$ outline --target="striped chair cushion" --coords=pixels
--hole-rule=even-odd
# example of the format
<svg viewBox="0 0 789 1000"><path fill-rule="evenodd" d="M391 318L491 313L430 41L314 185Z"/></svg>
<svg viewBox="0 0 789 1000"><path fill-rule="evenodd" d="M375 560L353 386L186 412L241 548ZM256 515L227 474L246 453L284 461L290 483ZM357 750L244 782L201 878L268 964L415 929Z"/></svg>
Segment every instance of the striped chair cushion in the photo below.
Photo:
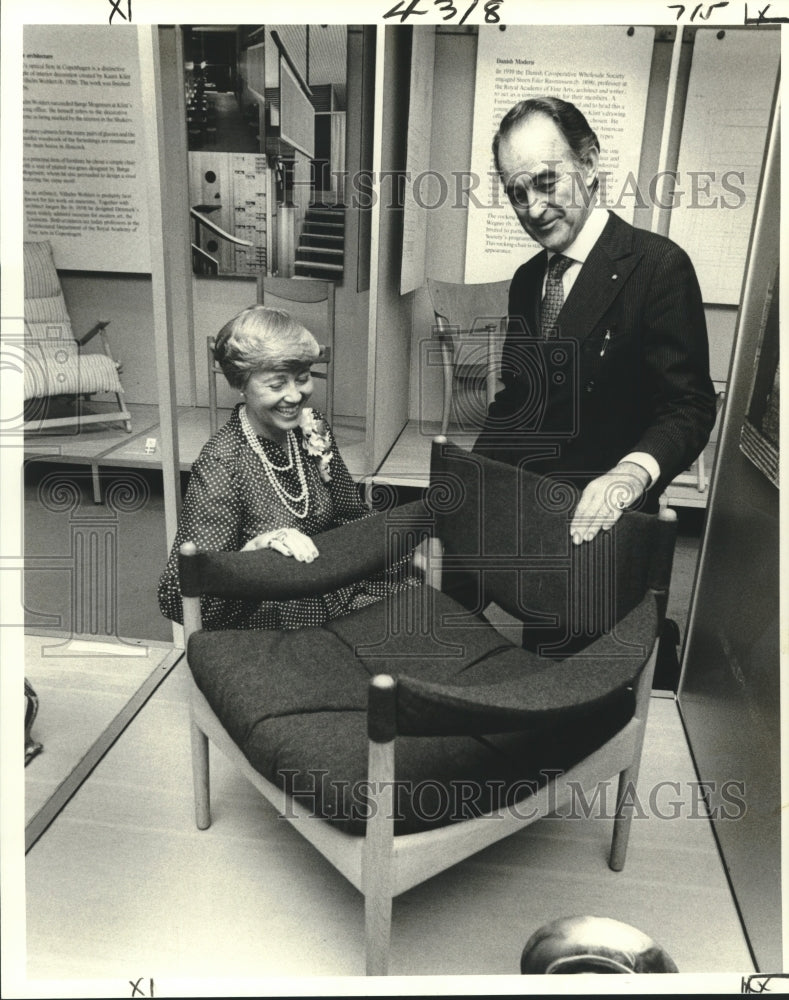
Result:
<svg viewBox="0 0 789 1000"><path fill-rule="evenodd" d="M55 266L50 241L25 241L24 246L24 278L25 298L33 299L57 296L61 294L60 282Z"/></svg>
<svg viewBox="0 0 789 1000"><path fill-rule="evenodd" d="M53 319L37 321L31 321L26 314L25 329L25 337L28 342L48 343L57 346L68 344L76 345L71 324L68 318Z"/></svg>
<svg viewBox="0 0 789 1000"><path fill-rule="evenodd" d="M52 248L47 241L37 243L25 243L25 335L29 340L65 341L74 340L70 319L52 254Z"/></svg>
<svg viewBox="0 0 789 1000"><path fill-rule="evenodd" d="M80 353L72 329L49 241L25 241L24 246L25 328L26 337L24 381L25 400L50 396L112 392L123 393L115 361L101 353Z"/></svg>
<svg viewBox="0 0 789 1000"><path fill-rule="evenodd" d="M118 376L116 363L104 354L80 354L74 340L61 342L30 342L25 346L24 399L30 399L57 395L88 394L109 392L120 393L124 392Z"/></svg>
<svg viewBox="0 0 789 1000"><path fill-rule="evenodd" d="M74 340L70 319L62 293L49 242L24 242L25 328L26 337L31 340L65 342Z"/></svg>
<svg viewBox="0 0 789 1000"><path fill-rule="evenodd" d="M70 318L62 294L54 296L31 298L25 298L25 318L28 322L35 323L68 322Z"/></svg>

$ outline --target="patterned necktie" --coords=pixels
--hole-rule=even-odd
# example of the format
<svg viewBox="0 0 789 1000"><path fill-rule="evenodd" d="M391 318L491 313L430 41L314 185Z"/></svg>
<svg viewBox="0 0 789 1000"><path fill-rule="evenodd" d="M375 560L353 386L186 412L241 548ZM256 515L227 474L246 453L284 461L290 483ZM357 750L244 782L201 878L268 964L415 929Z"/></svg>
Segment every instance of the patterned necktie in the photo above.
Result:
<svg viewBox="0 0 789 1000"><path fill-rule="evenodd" d="M545 293L542 303L541 316L541 328L543 337L547 338L557 335L556 322L564 301L564 296L562 280L564 273L574 260L556 253L549 262Z"/></svg>

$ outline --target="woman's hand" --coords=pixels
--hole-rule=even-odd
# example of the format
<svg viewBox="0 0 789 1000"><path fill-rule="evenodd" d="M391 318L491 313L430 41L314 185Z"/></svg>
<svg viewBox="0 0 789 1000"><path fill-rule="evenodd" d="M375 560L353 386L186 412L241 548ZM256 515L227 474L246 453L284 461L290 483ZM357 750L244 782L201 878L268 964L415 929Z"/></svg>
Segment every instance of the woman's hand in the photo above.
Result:
<svg viewBox="0 0 789 1000"><path fill-rule="evenodd" d="M262 533L256 536L246 543L241 551L250 551L265 548L272 548L284 555L293 557L299 561L312 562L319 554L317 548L311 538L294 528L283 528Z"/></svg>

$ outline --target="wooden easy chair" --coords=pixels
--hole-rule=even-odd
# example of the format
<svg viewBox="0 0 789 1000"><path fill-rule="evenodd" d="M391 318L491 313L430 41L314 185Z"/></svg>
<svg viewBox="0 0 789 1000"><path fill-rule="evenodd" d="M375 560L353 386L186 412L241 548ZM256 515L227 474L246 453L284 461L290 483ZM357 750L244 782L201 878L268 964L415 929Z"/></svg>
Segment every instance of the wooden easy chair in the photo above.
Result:
<svg viewBox="0 0 789 1000"><path fill-rule="evenodd" d="M479 404L467 403L462 410L455 406L462 423L469 417L471 423L480 424L495 395L508 304L509 280L498 282L471 284L460 284L428 279L427 286L435 318L434 331L439 339L443 369L443 402L441 424L441 435L447 434L458 386L464 386L474 392L475 386L484 385L485 413Z"/></svg>
<svg viewBox="0 0 789 1000"><path fill-rule="evenodd" d="M704 450L702 451L690 467L672 480L671 486L692 486L701 494L706 493L710 483ZM724 404L727 386L727 382L712 380L716 395L716 423L712 433L713 440L717 440L718 428L720 424L721 412Z"/></svg>
<svg viewBox="0 0 789 1000"><path fill-rule="evenodd" d="M433 446L428 498L333 529L317 537L318 559L302 564L269 550L241 553L197 552L192 542L180 548L180 574L188 662L192 678L191 729L197 826L210 826L208 745L214 742L289 822L364 894L367 974L387 973L393 897L571 801L580 788L590 802L598 784L619 776L609 867L618 872L624 864L660 627L665 612L675 533L673 511L656 516L626 511L613 529L581 547L570 545L568 526L573 509L533 474L470 454L437 438ZM393 565L428 536L433 553L424 583L318 627L291 631L205 631L201 626L201 602L218 596L233 601L286 600L328 592ZM529 649L513 645L479 614L490 600L528 625ZM468 600L462 605L440 588L456 589L462 578Z"/></svg>
<svg viewBox="0 0 789 1000"><path fill-rule="evenodd" d="M325 401L322 411L329 423L333 423L334 403L334 387L332 366L335 328L335 288L332 282L319 279L270 277L261 274L257 281L257 303L277 308L284 308L309 329L320 343L320 355L313 367L312 376L326 382ZM215 336L210 334L207 338L207 352L210 434L214 434L218 428L217 377L223 374L214 359ZM309 308L325 302L325 317L320 328L313 329L317 310ZM310 315L303 315L300 306L306 307Z"/></svg>
<svg viewBox="0 0 789 1000"><path fill-rule="evenodd" d="M24 431L35 431L121 420L127 432L131 432L131 416L122 400L123 390L119 376L119 365L112 356L105 332L110 320L100 320L80 338L74 336L49 241L26 241L24 245L25 346L24 394L26 414ZM117 403L117 410L103 413L83 413L77 401L101 393L112 393ZM74 400L74 412L66 415L49 415L51 401L59 398ZM102 352L88 352L83 349L97 335Z"/></svg>

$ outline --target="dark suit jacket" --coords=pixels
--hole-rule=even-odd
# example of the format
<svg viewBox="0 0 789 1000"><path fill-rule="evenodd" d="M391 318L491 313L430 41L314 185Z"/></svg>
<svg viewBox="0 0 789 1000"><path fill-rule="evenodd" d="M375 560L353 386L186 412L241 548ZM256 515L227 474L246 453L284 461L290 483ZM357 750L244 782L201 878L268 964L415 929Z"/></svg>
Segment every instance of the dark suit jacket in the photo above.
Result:
<svg viewBox="0 0 789 1000"><path fill-rule="evenodd" d="M560 473L582 488L592 479L614 467L629 451L643 451L655 457L662 475L649 491L644 507L654 510L666 485L693 462L707 442L715 420L715 395L710 378L706 324L698 281L687 254L667 238L634 228L610 212L608 223L582 267L558 317L558 339L541 339L539 316L547 253L541 252L521 266L514 275L510 289L507 332L502 359L503 390L497 394L474 450L513 465L522 462L539 474Z"/></svg>

